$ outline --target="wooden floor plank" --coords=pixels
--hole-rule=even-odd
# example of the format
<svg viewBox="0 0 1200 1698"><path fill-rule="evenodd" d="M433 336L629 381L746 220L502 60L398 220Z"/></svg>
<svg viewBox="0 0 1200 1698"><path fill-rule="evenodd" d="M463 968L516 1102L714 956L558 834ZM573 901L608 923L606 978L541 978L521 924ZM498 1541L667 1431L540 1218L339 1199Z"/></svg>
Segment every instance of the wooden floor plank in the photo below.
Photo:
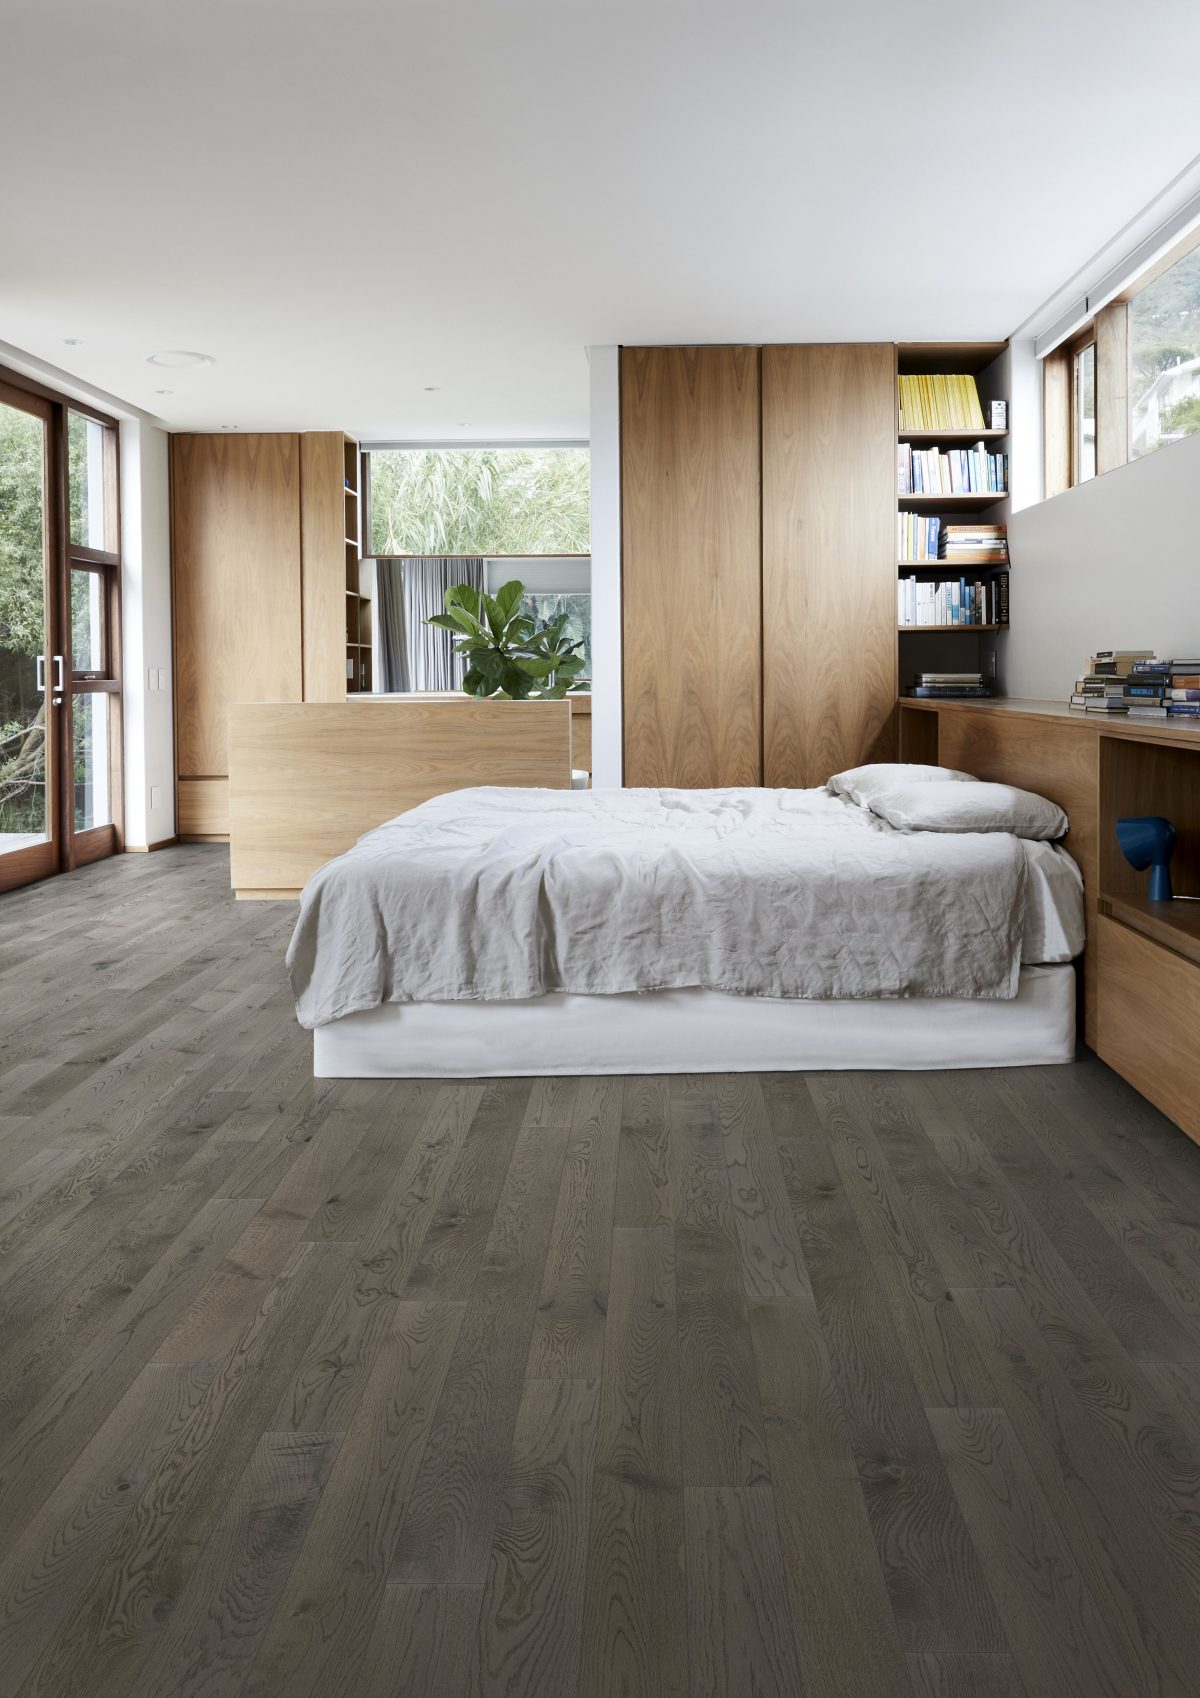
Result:
<svg viewBox="0 0 1200 1698"><path fill-rule="evenodd" d="M769 1482L770 1471L744 1294L741 1248L734 1223L724 1139L715 1095L694 1096L682 1083L672 1103L672 1148L677 1200L675 1273L678 1313L683 1475L684 1484L754 1486Z"/></svg>
<svg viewBox="0 0 1200 1698"><path fill-rule="evenodd" d="M618 1161L622 1087L619 1079L580 1080L526 1371L530 1378L584 1379L600 1376L603 1359L615 1193Z"/></svg>
<svg viewBox="0 0 1200 1698"><path fill-rule="evenodd" d="M286 1691L288 1698L352 1698L358 1689L359 1670L384 1594L400 1526L415 1483L465 1306L416 1299L400 1303L391 1311L389 1329L346 1434L312 1525L254 1665L248 1688L249 1698L271 1698Z"/></svg>
<svg viewBox="0 0 1200 1698"><path fill-rule="evenodd" d="M940 1409L929 1412L931 1424L1008 1634L1013 1657L1029 1689L1060 1694L1062 1698L1119 1698L1132 1689L1132 1681L1102 1614L1064 1541L1005 1415L999 1410Z"/></svg>
<svg viewBox="0 0 1200 1698"><path fill-rule="evenodd" d="M670 1227L616 1228L590 1530L580 1690L591 1698L683 1698L687 1691L687 1644L674 1237Z"/></svg>
<svg viewBox="0 0 1200 1698"><path fill-rule="evenodd" d="M743 1698L748 1691L764 1698L796 1698L801 1690L796 1638L774 1512L774 1495L770 1489L704 1488L688 1487L685 1491L685 1535L688 1570L688 1617L691 1664L689 1690L693 1698Z"/></svg>
<svg viewBox="0 0 1200 1698"><path fill-rule="evenodd" d="M522 1392L525 1366L570 1129L525 1125L518 1139L482 1262L467 1307L393 1562L392 1577L413 1584L475 1587L484 1583L499 1506L499 1496Z"/></svg>
<svg viewBox="0 0 1200 1698"><path fill-rule="evenodd" d="M519 1412L481 1606L474 1685L481 1698L519 1698L534 1692L573 1692L577 1687L600 1380L530 1379Z"/></svg>
<svg viewBox="0 0 1200 1698"><path fill-rule="evenodd" d="M208 1698L240 1692L316 1506L339 1442L336 1436L320 1434L267 1433L259 1441L244 1474L235 1487L153 1654L147 1660L129 1698Z"/></svg>

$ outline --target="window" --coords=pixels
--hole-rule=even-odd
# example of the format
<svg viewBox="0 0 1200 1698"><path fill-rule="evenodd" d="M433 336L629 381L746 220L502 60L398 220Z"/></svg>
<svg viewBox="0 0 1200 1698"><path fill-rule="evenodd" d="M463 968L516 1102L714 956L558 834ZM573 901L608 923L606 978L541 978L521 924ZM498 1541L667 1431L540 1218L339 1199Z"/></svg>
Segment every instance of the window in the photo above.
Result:
<svg viewBox="0 0 1200 1698"><path fill-rule="evenodd" d="M1072 357L1072 483L1077 484L1092 479L1096 474L1096 346L1094 338L1075 351Z"/></svg>
<svg viewBox="0 0 1200 1698"><path fill-rule="evenodd" d="M1123 293L1096 312L1093 322L1044 357L1045 494L1050 496L1200 431L1200 235L1197 231Z"/></svg>
<svg viewBox="0 0 1200 1698"><path fill-rule="evenodd" d="M496 447L464 448L374 448L367 450L368 552L374 556L474 556L586 554L590 547L590 455L586 447Z"/></svg>
<svg viewBox="0 0 1200 1698"><path fill-rule="evenodd" d="M1130 457L1134 459L1200 430L1200 247L1195 248L1134 294L1129 303L1128 328L1130 427Z"/></svg>

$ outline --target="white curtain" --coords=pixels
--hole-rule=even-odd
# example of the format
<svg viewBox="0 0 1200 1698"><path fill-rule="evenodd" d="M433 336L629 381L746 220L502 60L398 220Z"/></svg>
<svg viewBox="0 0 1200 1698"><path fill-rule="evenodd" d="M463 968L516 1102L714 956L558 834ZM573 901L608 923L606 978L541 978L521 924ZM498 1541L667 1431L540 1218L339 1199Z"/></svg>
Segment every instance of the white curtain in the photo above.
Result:
<svg viewBox="0 0 1200 1698"><path fill-rule="evenodd" d="M427 557L402 559L379 559L376 564L377 610L380 626L381 688L388 691L452 691L461 689L466 664L454 654L452 633L425 624L430 615L443 612L445 589L463 583L482 593L484 585L484 557Z"/></svg>

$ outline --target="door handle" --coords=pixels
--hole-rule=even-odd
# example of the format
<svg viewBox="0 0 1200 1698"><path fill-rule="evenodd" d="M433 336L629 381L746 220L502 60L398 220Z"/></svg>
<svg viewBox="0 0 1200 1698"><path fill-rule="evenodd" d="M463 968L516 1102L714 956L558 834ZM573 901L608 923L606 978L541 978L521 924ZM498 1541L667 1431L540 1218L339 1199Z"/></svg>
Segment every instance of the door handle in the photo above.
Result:
<svg viewBox="0 0 1200 1698"><path fill-rule="evenodd" d="M55 670L55 681L54 688L60 695L64 689L64 662L62 654L55 654L53 658Z"/></svg>
<svg viewBox="0 0 1200 1698"><path fill-rule="evenodd" d="M45 672L45 655L40 653L36 657L36 669L35 688L40 693L45 694L46 685Z"/></svg>

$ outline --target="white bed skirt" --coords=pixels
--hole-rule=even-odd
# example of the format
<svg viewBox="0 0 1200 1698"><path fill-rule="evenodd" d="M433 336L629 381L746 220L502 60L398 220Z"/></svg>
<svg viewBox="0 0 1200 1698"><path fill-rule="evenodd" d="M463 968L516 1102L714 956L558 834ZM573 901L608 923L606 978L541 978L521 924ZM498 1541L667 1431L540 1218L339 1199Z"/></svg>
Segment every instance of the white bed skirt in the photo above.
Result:
<svg viewBox="0 0 1200 1698"><path fill-rule="evenodd" d="M315 1029L314 1076L324 1078L464 1078L512 1076L872 1069L918 1070L1056 1064L1074 1059L1076 983L1072 965L1022 967L1018 997L1008 1002L945 998L838 1001L775 1000L692 989L608 996L552 995L530 1001L385 1004Z"/></svg>

